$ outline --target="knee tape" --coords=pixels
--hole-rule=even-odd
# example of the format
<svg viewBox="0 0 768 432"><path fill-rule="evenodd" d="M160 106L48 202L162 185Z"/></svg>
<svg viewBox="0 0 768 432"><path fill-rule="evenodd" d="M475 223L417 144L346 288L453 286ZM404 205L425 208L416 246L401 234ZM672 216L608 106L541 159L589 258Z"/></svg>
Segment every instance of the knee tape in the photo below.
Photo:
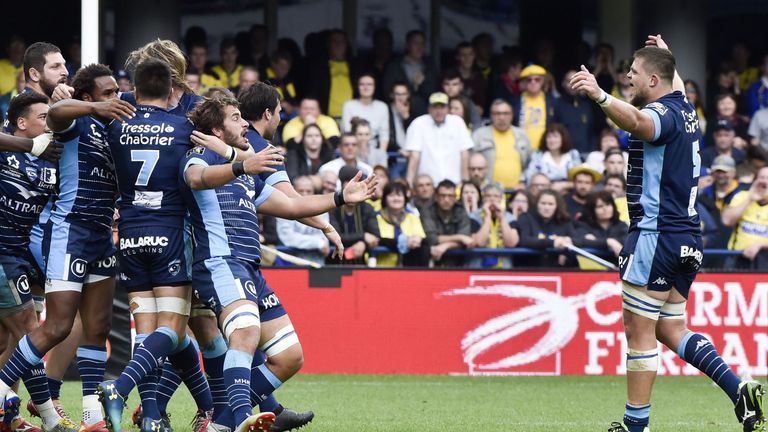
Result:
<svg viewBox="0 0 768 432"><path fill-rule="evenodd" d="M153 297L132 297L129 306L132 314L147 313L156 313L157 311L156 299Z"/></svg>
<svg viewBox="0 0 768 432"><path fill-rule="evenodd" d="M665 302L651 297L645 292L635 288L631 285L624 282L622 284L622 306L625 310L652 320L657 321L659 317L661 309Z"/></svg>
<svg viewBox="0 0 768 432"><path fill-rule="evenodd" d="M658 349L656 349L645 351L634 350L630 348L627 354L627 359L626 363L627 371L634 372L656 372L658 369Z"/></svg>
<svg viewBox="0 0 768 432"><path fill-rule="evenodd" d="M173 297L157 297L156 299L157 308L157 312L168 312L188 316L190 315L191 303L189 300L183 298Z"/></svg>
<svg viewBox="0 0 768 432"><path fill-rule="evenodd" d="M216 316L213 310L201 304L194 304L191 308L190 317L214 317Z"/></svg>
<svg viewBox="0 0 768 432"><path fill-rule="evenodd" d="M679 319L686 320L686 308L687 302L683 302L681 303L666 303L661 307L660 312L660 318L665 319Z"/></svg>
<svg viewBox="0 0 768 432"><path fill-rule="evenodd" d="M235 330L249 327L260 326L260 316L258 307L252 304L248 304L239 307L232 311L223 321L222 327L225 338L229 340L230 336Z"/></svg>
<svg viewBox="0 0 768 432"><path fill-rule="evenodd" d="M260 346L260 350L268 357L274 356L284 351L293 345L298 344L299 340L292 324L282 328L276 333L274 337Z"/></svg>
<svg viewBox="0 0 768 432"><path fill-rule="evenodd" d="M45 298L43 297L37 296L33 296L34 307L37 314L41 314L44 311L45 307Z"/></svg>

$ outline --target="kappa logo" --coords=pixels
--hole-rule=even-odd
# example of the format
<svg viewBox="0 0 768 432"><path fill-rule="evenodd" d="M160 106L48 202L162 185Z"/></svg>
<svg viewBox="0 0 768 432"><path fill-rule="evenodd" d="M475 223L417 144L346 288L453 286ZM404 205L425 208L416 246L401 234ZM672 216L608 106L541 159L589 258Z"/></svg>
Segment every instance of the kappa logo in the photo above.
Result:
<svg viewBox="0 0 768 432"><path fill-rule="evenodd" d="M666 285L668 284L665 278L661 277L658 277L653 283L657 285Z"/></svg>
<svg viewBox="0 0 768 432"><path fill-rule="evenodd" d="M695 349L695 351L697 351L701 348L710 344L709 340L705 339L702 339L697 342Z"/></svg>
<svg viewBox="0 0 768 432"><path fill-rule="evenodd" d="M87 267L87 263L85 260L78 258L71 263L70 269L72 273L76 276L80 278L84 277L86 272Z"/></svg>

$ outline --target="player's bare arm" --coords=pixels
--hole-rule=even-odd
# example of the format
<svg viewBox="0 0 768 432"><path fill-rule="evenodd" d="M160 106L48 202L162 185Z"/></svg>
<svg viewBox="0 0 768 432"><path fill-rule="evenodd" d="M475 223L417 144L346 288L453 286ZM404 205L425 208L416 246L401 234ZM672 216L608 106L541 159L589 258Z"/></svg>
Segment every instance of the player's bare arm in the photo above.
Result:
<svg viewBox="0 0 768 432"><path fill-rule="evenodd" d="M320 195L304 196L290 198L279 190L275 190L265 202L260 205L259 209L262 213L287 219L295 219L318 215L329 211L344 204L357 204L373 197L378 180L372 175L365 180L359 181L363 173L359 173L348 183L341 193L332 193Z"/></svg>
<svg viewBox="0 0 768 432"><path fill-rule="evenodd" d="M59 132L68 128L75 119L89 115L107 119L111 119L120 122L135 116L135 109L130 103L117 99L100 102L89 102L73 99L64 99L54 104L48 112L47 123L50 129L55 132Z"/></svg>
<svg viewBox="0 0 768 432"><path fill-rule="evenodd" d="M193 131L191 138L191 142L195 145L198 145L212 151L229 160L236 161L243 161L256 155L252 147L246 143L244 146L237 145L230 146L214 135L209 135L199 131Z"/></svg>
<svg viewBox="0 0 768 432"><path fill-rule="evenodd" d="M277 166L283 163L283 158L278 148L271 148L266 148L252 157L244 161L239 161L232 164L227 164L208 166L193 164L188 167L185 172L185 180L192 190L211 189L216 188L226 184L243 174L254 175L263 172L275 172L273 166Z"/></svg>
<svg viewBox="0 0 768 432"><path fill-rule="evenodd" d="M43 159L54 162L60 159L63 148L61 144L51 142L52 138L52 134L48 133L43 134L31 139L29 138L19 137L0 132L0 151L5 151L30 153Z"/></svg>
<svg viewBox="0 0 768 432"><path fill-rule="evenodd" d="M655 135L655 127L652 119L650 115L642 112L630 104L620 100L613 98L598 86L595 76L587 70L585 66L581 64L581 70L572 77L570 84L573 90L582 92L595 102L601 103L601 107L608 117L622 129L630 133L634 136L644 141L651 141Z"/></svg>

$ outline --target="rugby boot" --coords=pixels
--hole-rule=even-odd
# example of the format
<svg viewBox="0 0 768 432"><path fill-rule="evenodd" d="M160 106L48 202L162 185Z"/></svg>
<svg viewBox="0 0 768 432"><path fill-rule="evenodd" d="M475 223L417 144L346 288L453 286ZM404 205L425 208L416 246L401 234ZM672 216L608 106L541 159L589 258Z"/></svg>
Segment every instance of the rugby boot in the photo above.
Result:
<svg viewBox="0 0 768 432"><path fill-rule="evenodd" d="M607 432L628 432L628 430L622 423L618 422L612 422L610 427ZM648 427L644 427L644 432L650 432L650 430Z"/></svg>
<svg viewBox="0 0 768 432"><path fill-rule="evenodd" d="M762 384L754 381L745 381L739 384L737 401L734 408L735 415L740 423L742 423L744 432L764 432L768 431L768 426L766 422L763 401L766 390Z"/></svg>
<svg viewBox="0 0 768 432"><path fill-rule="evenodd" d="M132 422L136 427L140 428L142 423L142 412L143 414L142 406L140 403L133 412L132 415Z"/></svg>
<svg viewBox="0 0 768 432"><path fill-rule="evenodd" d="M147 417L143 417L140 432L168 432L165 423L162 419L152 419Z"/></svg>
<svg viewBox="0 0 768 432"><path fill-rule="evenodd" d="M106 423L103 419L99 421L90 425L85 422L86 421L81 421L79 432L108 432L108 429L106 427Z"/></svg>
<svg viewBox="0 0 768 432"><path fill-rule="evenodd" d="M300 413L285 407L283 409L276 417L275 423L269 428L269 432L283 432L301 428L311 422L314 417L314 413L310 411Z"/></svg>
<svg viewBox="0 0 768 432"><path fill-rule="evenodd" d="M212 411L206 412L202 410L198 410L195 417L192 422L193 432L230 432L230 428L213 422L212 417Z"/></svg>
<svg viewBox="0 0 768 432"><path fill-rule="evenodd" d="M64 410L59 400L60 399L52 399L52 402L56 411L60 417L65 418L69 418L67 414ZM26 407L30 415L34 417L41 417L35 405L32 400L29 400Z"/></svg>
<svg viewBox="0 0 768 432"><path fill-rule="evenodd" d="M51 428L46 428L44 424L41 431L45 432L79 432L79 426L67 418L62 418Z"/></svg>
<svg viewBox="0 0 768 432"><path fill-rule="evenodd" d="M121 432L122 413L125 406L125 400L117 391L114 380L108 380L98 384L96 392L104 409L105 415L105 421L107 428L110 432Z"/></svg>
<svg viewBox="0 0 768 432"><path fill-rule="evenodd" d="M270 427L275 423L275 415L270 412L263 412L261 413L250 416L237 427L236 432L248 432L257 431L268 432Z"/></svg>

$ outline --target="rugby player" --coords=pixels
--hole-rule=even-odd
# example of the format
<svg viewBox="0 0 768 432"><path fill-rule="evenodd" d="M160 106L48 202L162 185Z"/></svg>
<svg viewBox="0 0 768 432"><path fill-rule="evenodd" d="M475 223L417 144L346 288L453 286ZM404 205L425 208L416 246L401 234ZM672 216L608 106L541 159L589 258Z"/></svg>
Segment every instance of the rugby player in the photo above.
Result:
<svg viewBox="0 0 768 432"><path fill-rule="evenodd" d="M43 421L43 431L76 432L77 426L58 412L51 399L41 353L31 341L30 335L40 334L31 293L33 287L42 285L42 273L29 249L30 234L49 198L55 191L58 176L56 165L39 159L28 153L0 152L0 248L0 320L4 332L9 332L14 341L15 349L0 372L0 400L4 400L19 377L24 381L32 402ZM45 133L48 98L36 92L26 92L13 99L9 106L8 117L16 136L32 138ZM39 431L21 418L8 425L11 430ZM18 413L18 398L13 409Z"/></svg>
<svg viewBox="0 0 768 432"><path fill-rule="evenodd" d="M266 214L295 219L324 213L347 201L351 203L361 202L373 195L376 182L373 177L361 183L358 175L342 193L296 198L290 198L255 175L247 160L230 164L219 155L199 147L188 152L186 161L180 166L180 184L191 215L196 244L193 269L194 294L214 310L228 343L224 371L224 379L234 420L230 425L238 431L269 429L263 425L252 423L251 387L261 401L300 369L303 359L301 347L292 325L277 297L267 285L259 270L260 254L258 243L257 207ZM240 115L237 100L225 94L219 94L201 104L189 115L199 131L213 135L234 146L249 146L245 138L248 124ZM252 375L251 366L258 347L269 357L269 364L258 367L256 373Z"/></svg>
<svg viewBox="0 0 768 432"><path fill-rule="evenodd" d="M572 88L587 95L599 104L608 117L631 135L628 166L627 194L631 223L629 235L619 258L621 280L623 284L622 301L624 323L628 349L626 365L628 394L623 423L612 423L610 431L648 432L651 392L658 367L658 341L675 351L682 359L705 373L724 391L734 405L737 418L745 431L766 431L762 406L763 386L756 382L740 380L719 355L711 341L687 328L685 310L688 293L702 261L701 227L695 208L701 165L699 150L702 137L695 108L685 99L683 82L675 69L675 59L660 35L650 35L644 47L636 51L628 76L632 93L631 104L613 98L599 87L594 77L583 65L570 81Z"/></svg>

